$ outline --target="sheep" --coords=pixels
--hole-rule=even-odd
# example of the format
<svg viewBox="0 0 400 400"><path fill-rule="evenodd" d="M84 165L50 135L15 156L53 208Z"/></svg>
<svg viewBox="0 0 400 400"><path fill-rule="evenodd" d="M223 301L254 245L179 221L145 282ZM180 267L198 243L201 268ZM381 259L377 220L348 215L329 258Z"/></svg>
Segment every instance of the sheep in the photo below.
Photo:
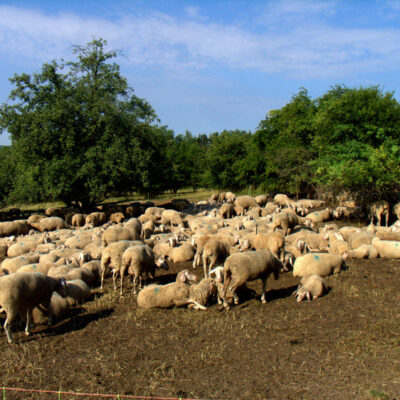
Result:
<svg viewBox="0 0 400 400"><path fill-rule="evenodd" d="M379 254L378 250L372 245L362 245L357 248L353 250L348 250L347 254L349 258L368 259L376 258L380 255Z"/></svg>
<svg viewBox="0 0 400 400"><path fill-rule="evenodd" d="M106 223L107 217L105 213L103 212L93 212L86 216L85 221L85 226L95 227L100 226Z"/></svg>
<svg viewBox="0 0 400 400"><path fill-rule="evenodd" d="M63 213L62 209L58 207L50 207L45 210L45 215L49 217L54 217L52 216L60 217Z"/></svg>
<svg viewBox="0 0 400 400"><path fill-rule="evenodd" d="M330 231L323 238L328 239L329 245L328 252L334 254L343 255L351 250L349 243L345 241L343 236L338 232Z"/></svg>
<svg viewBox="0 0 400 400"><path fill-rule="evenodd" d="M78 304L81 304L91 298L91 291L89 287L86 282L80 279L75 279L71 280L67 280L65 289L66 293L66 299L70 306L74 306Z"/></svg>
<svg viewBox="0 0 400 400"><path fill-rule="evenodd" d="M47 275L49 271L53 266L54 268L54 264L49 263L45 264L41 263L35 263L31 264L28 264L20 267L16 272L16 273L25 272L40 272L46 275Z"/></svg>
<svg viewBox="0 0 400 400"><path fill-rule="evenodd" d="M327 253L309 253L297 258L294 264L293 269L293 277L303 277L309 275L316 274L323 277L333 274L340 273L341 269L345 267L345 262L343 257L339 255Z"/></svg>
<svg viewBox="0 0 400 400"><path fill-rule="evenodd" d="M317 211L307 214L306 217L308 219L314 224L321 223L330 219L332 215L332 211L330 208L326 208L326 209L319 211Z"/></svg>
<svg viewBox="0 0 400 400"><path fill-rule="evenodd" d="M120 294L122 297L123 287L123 279L125 270L127 269L128 273L133 276L133 286L134 294L137 294L137 286L141 287L142 279L142 275L145 274L148 278L149 274L153 280L155 278L155 269L161 269L168 270L168 264L165 262L163 257L159 258L155 260L154 254L152 249L146 245L138 245L127 248L122 255L120 272L121 280Z"/></svg>
<svg viewBox="0 0 400 400"><path fill-rule="evenodd" d="M25 220L14 220L16 221L6 222L0 222L0 237L10 236L15 235L24 235L28 234L30 229L31 229L31 225Z"/></svg>
<svg viewBox="0 0 400 400"><path fill-rule="evenodd" d="M123 240L140 240L140 231L138 231L131 225L127 225L123 226L112 226L105 230L102 236L102 245L105 246L109 245L112 243L117 242Z"/></svg>
<svg viewBox="0 0 400 400"><path fill-rule="evenodd" d="M323 237L324 235L308 230L301 230L297 232L286 237L285 240L287 244L297 246L299 241L302 241L306 243L310 249L322 251L328 248L328 241Z"/></svg>
<svg viewBox="0 0 400 400"><path fill-rule="evenodd" d="M11 274L15 272L21 267L25 265L31 264L38 263L40 258L40 255L36 254L29 254L25 255L22 255L14 258L6 259L2 262L0 269L0 276L3 275L7 275Z"/></svg>
<svg viewBox="0 0 400 400"><path fill-rule="evenodd" d="M83 267L79 267L77 268L73 268L69 270L65 277L67 281L76 280L81 280L85 282L88 286L93 286L94 282L96 281L96 277L94 273L90 270L87 268Z"/></svg>
<svg viewBox="0 0 400 400"><path fill-rule="evenodd" d="M236 207L241 207L246 211L254 207L259 207L259 205L255 199L253 197L249 196L245 195L247 196L241 196L237 197L234 203Z"/></svg>
<svg viewBox="0 0 400 400"><path fill-rule="evenodd" d="M4 326L8 342L12 344L13 340L11 330L11 325L18 315L26 320L25 334L30 335L30 327L31 313L34 308L40 305L49 310L48 323L50 326L52 323L52 315L50 305L52 295L55 291L65 298L66 290L65 292L66 283L64 279L57 279L49 277L39 272L31 273L23 273L13 274L5 276L0 279L0 302L2 309L6 312L7 316Z"/></svg>
<svg viewBox="0 0 400 400"><path fill-rule="evenodd" d="M283 229L285 237L287 236L295 226L300 225L313 226L309 221L308 217L304 218L298 216L292 211L285 211L274 215L272 226L274 230L280 227Z"/></svg>
<svg viewBox="0 0 400 400"><path fill-rule="evenodd" d="M70 305L67 299L62 297L56 291L52 295L50 302L50 309L53 320L60 320L65 317L69 313L70 309ZM44 324L48 323L48 310L44 310L39 307L35 307L32 312L32 319L35 324Z"/></svg>
<svg viewBox="0 0 400 400"><path fill-rule="evenodd" d="M233 205L229 203L225 203L223 204L222 204L219 210L219 215L222 217L220 218L228 219L233 217L236 213Z"/></svg>
<svg viewBox="0 0 400 400"><path fill-rule="evenodd" d="M227 258L224 264L224 275L223 298L224 308L229 309L230 307L227 301L227 293L228 287L234 299L235 304L239 304L239 299L236 293L237 288L244 284L248 281L252 281L260 278L262 282L262 292L261 299L262 303L266 303L266 283L269 276L272 273L277 280L281 271L286 269L284 265L275 257L272 254L268 249L263 250L253 251L233 254Z"/></svg>
<svg viewBox="0 0 400 400"><path fill-rule="evenodd" d="M122 212L119 212L111 214L109 218L109 222L114 223L122 223L124 221L125 217L123 213Z"/></svg>
<svg viewBox="0 0 400 400"><path fill-rule="evenodd" d="M23 237L23 241L15 243L8 248L7 255L10 258L16 257L30 252L34 250L39 244L42 244L50 240L48 237L47 233L43 234L38 237Z"/></svg>
<svg viewBox="0 0 400 400"><path fill-rule="evenodd" d="M64 242L64 245L69 248L82 249L82 250L88 245L93 242L92 241L92 237L93 235L92 231L74 231L76 232L80 232L75 234Z"/></svg>
<svg viewBox="0 0 400 400"><path fill-rule="evenodd" d="M150 216L156 216L158 220L160 218L161 218L162 213L165 211L165 208L159 207L148 207L145 211L145 213L143 214Z"/></svg>
<svg viewBox="0 0 400 400"><path fill-rule="evenodd" d="M211 194L209 201L210 205L211 204L218 202L219 194L220 193L215 193Z"/></svg>
<svg viewBox="0 0 400 400"><path fill-rule="evenodd" d="M65 228L70 228L65 220L59 217L47 217L42 219L37 223L32 223L31 225L36 229L41 232L59 230Z"/></svg>
<svg viewBox="0 0 400 400"><path fill-rule="evenodd" d="M379 254L380 257L391 258L400 258L400 242L398 241L380 240L379 238L375 237L372 241L372 245L378 250Z"/></svg>
<svg viewBox="0 0 400 400"><path fill-rule="evenodd" d="M268 233L258 233L242 241L242 245L241 250L246 249L251 245L255 250L259 250L266 249L270 250L275 257L279 259L283 262L284 261L285 245L285 239L281 232L270 232Z"/></svg>
<svg viewBox="0 0 400 400"><path fill-rule="evenodd" d="M301 302L305 297L309 300L314 299L323 295L323 294L327 289L326 285L322 277L316 274L312 274L302 278L298 287L295 293L297 302Z"/></svg>
<svg viewBox="0 0 400 400"><path fill-rule="evenodd" d="M196 282L197 278L193 273L191 273L187 270L182 270L177 274L176 281L165 285L152 284L143 288L139 293L137 297L137 302L139 307L147 309L152 308L167 308L183 306L195 303L190 297L190 283Z"/></svg>
<svg viewBox="0 0 400 400"><path fill-rule="evenodd" d="M30 224L34 223L38 223L41 219L46 218L44 217L46 216L37 214L33 214L28 217L27 222Z"/></svg>
<svg viewBox="0 0 400 400"><path fill-rule="evenodd" d="M114 290L116 290L116 278L117 274L119 274L121 266L122 256L123 252L129 247L144 243L138 241L134 241L122 240L123 241L114 242L107 246L104 251L101 258L101 267L102 271L101 278L101 291L103 288L104 278L109 267L112 271L112 274L114 286Z"/></svg>
<svg viewBox="0 0 400 400"><path fill-rule="evenodd" d="M397 220L400 220L400 202L396 203L393 207L393 214L396 216Z"/></svg>
<svg viewBox="0 0 400 400"><path fill-rule="evenodd" d="M380 200L382 201L377 201L371 204L370 203L369 210L371 219L371 223L372 225L375 217L377 220L377 226L380 226L382 217L383 216L385 217L386 227L388 226L389 214L389 203L384 200Z"/></svg>
<svg viewBox="0 0 400 400"><path fill-rule="evenodd" d="M356 249L362 245L367 245L371 244L371 242L374 236L372 233L365 231L357 232L357 231L350 234L347 241L348 241L350 245L353 250Z"/></svg>
<svg viewBox="0 0 400 400"><path fill-rule="evenodd" d="M4 259L6 258L8 250L8 246L6 245L0 245L0 262Z"/></svg>
<svg viewBox="0 0 400 400"><path fill-rule="evenodd" d="M169 225L173 226L175 225L179 226L184 227L184 222L182 218L181 213L175 210L166 210L162 212L161 217L161 223L165 225Z"/></svg>
<svg viewBox="0 0 400 400"><path fill-rule="evenodd" d="M85 215L80 213L77 213L73 215L71 221L71 226L74 227L81 227L85 225Z"/></svg>
<svg viewBox="0 0 400 400"><path fill-rule="evenodd" d="M102 272L101 263L100 261L96 259L82 264L82 268L86 268L91 271L94 275L96 281L100 281Z"/></svg>
<svg viewBox="0 0 400 400"><path fill-rule="evenodd" d="M287 195L283 194L279 194L275 195L273 200L275 204L277 204L280 208L287 207L295 207L295 201L289 198Z"/></svg>
<svg viewBox="0 0 400 400"><path fill-rule="evenodd" d="M141 237L143 239L149 239L155 230L155 225L153 221L150 220L142 224Z"/></svg>
<svg viewBox="0 0 400 400"><path fill-rule="evenodd" d="M264 207L266 205L267 201L267 196L265 195L259 195L254 198L257 203L258 203L260 207Z"/></svg>
<svg viewBox="0 0 400 400"><path fill-rule="evenodd" d="M192 245L188 243L185 243L180 246L171 248L171 250L168 255L168 257L173 263L177 263L190 261L194 259L195 251Z"/></svg>

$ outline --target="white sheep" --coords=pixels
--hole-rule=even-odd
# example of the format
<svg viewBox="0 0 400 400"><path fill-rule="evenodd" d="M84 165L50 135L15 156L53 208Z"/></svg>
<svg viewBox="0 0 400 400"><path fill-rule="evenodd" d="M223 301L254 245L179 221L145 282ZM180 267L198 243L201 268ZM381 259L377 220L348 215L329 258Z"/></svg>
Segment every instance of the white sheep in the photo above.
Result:
<svg viewBox="0 0 400 400"><path fill-rule="evenodd" d="M7 316L4 326L9 344L13 342L11 331L11 324L16 318L19 315L27 321L25 331L26 336L30 334L30 327L31 313L34 308L40 305L49 310L48 324L52 325L52 317L50 303L53 292L58 292L61 296L65 297L66 291L65 292L66 283L64 279L55 279L38 272L32 273L21 273L8 275L0 278L0 302L2 309L6 312Z"/></svg>
<svg viewBox="0 0 400 400"><path fill-rule="evenodd" d="M89 287L83 280L79 279L74 279L66 281L66 298L70 306L74 306L82 303L90 299L91 295L91 291Z"/></svg>
<svg viewBox="0 0 400 400"><path fill-rule="evenodd" d="M380 257L391 258L400 258L400 242L398 241L380 240L379 238L375 237L372 241L372 245L378 250L379 254Z"/></svg>
<svg viewBox="0 0 400 400"><path fill-rule="evenodd" d="M314 299L321 296L327 289L326 285L322 277L316 274L312 274L302 278L298 287L295 293L297 302L301 302L305 297L309 300Z"/></svg>
<svg viewBox="0 0 400 400"><path fill-rule="evenodd" d="M137 286L141 287L142 279L142 275L150 276L154 280L156 269L161 269L168 270L168 265L162 257L155 260L153 251L148 245L135 245L137 246L128 247L124 252L121 259L121 265L120 270L121 280L120 295L122 295L123 289L123 278L126 269L129 274L133 276L134 295L137 293Z"/></svg>
<svg viewBox="0 0 400 400"><path fill-rule="evenodd" d="M279 278L279 274L282 270L286 269L279 259L273 256L269 250L265 249L266 250L253 251L233 254L227 258L224 264L224 278L223 299L224 307L229 309L229 305L227 301L227 293L228 287L234 299L235 304L239 304L239 299L236 293L236 289L248 281L252 281L260 278L262 282L262 288L261 301L266 304L266 285L267 279L272 272L276 280Z"/></svg>
<svg viewBox="0 0 400 400"><path fill-rule="evenodd" d="M344 266L345 266L345 262L343 257L339 255L327 253L309 253L297 258L294 264L293 269L293 276L303 277L309 275L316 274L322 277L328 276L329 275L339 273Z"/></svg>

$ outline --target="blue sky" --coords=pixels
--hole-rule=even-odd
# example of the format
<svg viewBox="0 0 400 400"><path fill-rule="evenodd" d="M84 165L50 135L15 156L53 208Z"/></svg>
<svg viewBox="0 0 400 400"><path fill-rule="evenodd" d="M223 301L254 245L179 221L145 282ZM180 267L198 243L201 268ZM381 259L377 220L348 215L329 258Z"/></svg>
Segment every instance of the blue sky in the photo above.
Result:
<svg viewBox="0 0 400 400"><path fill-rule="evenodd" d="M284 106L301 87L305 87L313 98L320 96L332 86L339 83L352 87L379 85L385 91L394 92L397 99L400 80L400 1L329 1L284 0L276 1L205 0L199 1L179 0L92 0L44 1L0 0L0 103L6 102L11 89L9 78L16 73L31 73L39 71L42 64L55 59L72 59L71 46L75 44L83 45L94 37L107 39L110 48L122 50L123 55L116 60L137 96L145 98L154 108L162 123L178 134L190 130L194 135L232 129L254 130L269 110ZM7 134L1 134L0 145L10 143Z"/></svg>

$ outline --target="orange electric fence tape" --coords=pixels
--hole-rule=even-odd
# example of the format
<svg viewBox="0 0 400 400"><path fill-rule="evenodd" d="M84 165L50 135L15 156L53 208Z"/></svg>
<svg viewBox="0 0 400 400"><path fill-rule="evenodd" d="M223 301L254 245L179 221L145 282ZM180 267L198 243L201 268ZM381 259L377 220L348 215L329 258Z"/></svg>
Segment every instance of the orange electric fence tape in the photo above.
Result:
<svg viewBox="0 0 400 400"><path fill-rule="evenodd" d="M59 400L61 400L61 395L86 396L100 397L107 398L114 398L118 400L121 399L134 399L157 400L203 400L201 399L178 398L168 397L160 397L125 395L106 394L88 393L69 392L60 390L58 391L47 390L31 389L15 388L3 387L3 400L6 400L6 391L21 392L39 393L48 394L57 394Z"/></svg>

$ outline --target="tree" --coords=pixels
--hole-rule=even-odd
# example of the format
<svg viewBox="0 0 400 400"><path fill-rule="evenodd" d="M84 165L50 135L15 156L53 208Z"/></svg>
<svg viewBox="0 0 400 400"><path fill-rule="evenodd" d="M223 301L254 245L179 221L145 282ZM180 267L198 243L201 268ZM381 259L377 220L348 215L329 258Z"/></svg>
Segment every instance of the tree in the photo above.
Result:
<svg viewBox="0 0 400 400"><path fill-rule="evenodd" d="M10 94L11 104L3 104L0 109L0 128L9 132L11 136L13 154L16 164L16 178L8 199L16 201L63 200L68 204L73 200L91 203L101 200L111 194L124 194L134 189L145 191L154 181L154 166L160 157L154 157L155 149L160 149L158 141L163 141L166 132L155 125L156 115L148 103L134 95L125 78L121 76L119 66L112 61L117 55L117 51L106 51L107 42L102 39L95 39L85 46L74 46L73 53L76 57L75 61L45 63L39 73L14 75L10 80L14 87Z"/></svg>

